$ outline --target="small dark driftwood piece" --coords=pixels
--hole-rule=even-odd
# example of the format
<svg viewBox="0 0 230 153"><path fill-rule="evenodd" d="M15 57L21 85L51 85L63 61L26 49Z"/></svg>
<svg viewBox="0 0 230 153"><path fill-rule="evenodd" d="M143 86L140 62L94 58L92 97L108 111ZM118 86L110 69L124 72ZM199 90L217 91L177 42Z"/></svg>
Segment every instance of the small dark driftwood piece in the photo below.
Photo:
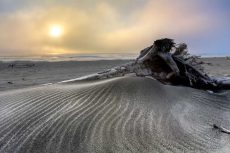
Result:
<svg viewBox="0 0 230 153"><path fill-rule="evenodd" d="M6 82L9 84L13 84L13 82L9 81L10 82Z"/></svg>
<svg viewBox="0 0 230 153"><path fill-rule="evenodd" d="M228 130L222 127L215 124L213 124L213 128L216 129L217 129L221 132L228 134L230 134L230 130Z"/></svg>

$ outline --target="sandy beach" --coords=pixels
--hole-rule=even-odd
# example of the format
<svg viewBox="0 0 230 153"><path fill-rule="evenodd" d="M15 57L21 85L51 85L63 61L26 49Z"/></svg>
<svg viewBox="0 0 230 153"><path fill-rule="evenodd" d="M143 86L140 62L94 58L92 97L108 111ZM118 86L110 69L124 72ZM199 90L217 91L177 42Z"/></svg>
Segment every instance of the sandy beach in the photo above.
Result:
<svg viewBox="0 0 230 153"><path fill-rule="evenodd" d="M38 62L32 61L0 62L0 91L14 89L22 88L32 86L50 83L56 83L62 81L76 78L98 72L129 62L128 60L103 60L99 61L64 61L56 62L36 61Z"/></svg>
<svg viewBox="0 0 230 153"><path fill-rule="evenodd" d="M35 66L24 68L12 68L8 67L8 63L1 66L1 86L0 98L0 152L6 153L13 152L21 153L30 152L36 153L51 152L59 153L82 152L140 152L144 153L153 152L203 152L228 153L230 149L229 135L221 132L217 129L213 128L213 123L230 130L230 92L228 91L217 94L185 87L179 87L164 85L150 78L138 77L132 75L101 80L81 81L72 81L65 83L54 84L57 82L101 71L127 62L128 61L96 61L87 63L69 62L45 63L47 62L35 63ZM210 58L204 60L210 64L205 64L205 69L210 75L217 76L230 76L230 61L225 58ZM41 86L39 84L49 83L50 82L55 83L51 85ZM6 83L10 81L14 84Z"/></svg>
<svg viewBox="0 0 230 153"><path fill-rule="evenodd" d="M45 84L50 83L56 83L62 81L76 78L103 71L129 62L132 60L102 60L100 61L69 61L51 62L41 61L37 62L31 61L6 62L0 62L0 91L23 88L33 86ZM203 65L205 72L211 76L224 77L230 77L230 59L223 57L219 58L215 58L204 58L202 59L206 64Z"/></svg>

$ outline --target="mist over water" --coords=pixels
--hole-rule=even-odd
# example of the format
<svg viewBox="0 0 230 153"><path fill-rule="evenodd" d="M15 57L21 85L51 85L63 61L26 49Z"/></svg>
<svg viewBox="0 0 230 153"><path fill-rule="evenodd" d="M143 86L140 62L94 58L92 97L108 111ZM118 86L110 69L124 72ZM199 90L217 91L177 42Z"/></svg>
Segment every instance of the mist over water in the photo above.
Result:
<svg viewBox="0 0 230 153"><path fill-rule="evenodd" d="M129 60L136 59L138 56L138 52L136 53L105 53L87 54L53 54L41 56L0 56L0 61L4 62L23 61L47 61L51 62L66 61L89 61L108 60ZM204 58L219 57L227 57L227 55L214 55L202 54L198 54L196 55Z"/></svg>
<svg viewBox="0 0 230 153"><path fill-rule="evenodd" d="M19 61L48 61L52 62L59 61L88 61L107 60L115 60L120 59L118 60L134 59L136 58L138 54L124 53L120 54L122 53L116 54L118 53L111 53L107 54L103 53L98 53L96 54L64 54L54 55L36 56L0 56L0 61L6 62Z"/></svg>

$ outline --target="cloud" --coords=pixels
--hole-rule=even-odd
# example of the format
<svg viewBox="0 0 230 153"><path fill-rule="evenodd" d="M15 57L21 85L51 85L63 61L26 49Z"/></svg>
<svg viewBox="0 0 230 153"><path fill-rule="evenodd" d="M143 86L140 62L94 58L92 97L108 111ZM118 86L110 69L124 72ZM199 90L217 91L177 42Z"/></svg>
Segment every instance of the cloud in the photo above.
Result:
<svg viewBox="0 0 230 153"><path fill-rule="evenodd" d="M214 29L218 29L222 23L221 15L210 9L206 7L207 0L199 1L198 0L190 1L178 0L173 2L169 0L163 0L159 1L153 0L147 0L143 1L137 0L111 1L113 0L85 1L61 1L57 0L41 1L32 1L24 0L25 7L18 5L13 5L19 9L0 15L0 50L1 54L35 55L42 55L54 53L120 53L133 53L137 52L144 47L151 44L153 40L162 37L171 37L180 40L194 40L201 36L211 33ZM48 36L48 29L51 24L58 24L62 26L64 30L64 36L57 40L53 39ZM16 1L5 1L4 5L7 6ZM26 5L31 7L25 8Z"/></svg>

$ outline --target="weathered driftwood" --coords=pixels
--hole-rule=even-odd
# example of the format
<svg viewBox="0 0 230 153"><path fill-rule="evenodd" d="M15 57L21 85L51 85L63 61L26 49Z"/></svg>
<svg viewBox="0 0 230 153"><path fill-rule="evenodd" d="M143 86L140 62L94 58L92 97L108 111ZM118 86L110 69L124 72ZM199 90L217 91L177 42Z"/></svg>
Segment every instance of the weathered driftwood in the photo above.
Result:
<svg viewBox="0 0 230 153"><path fill-rule="evenodd" d="M195 56L191 56L187 51L187 45L183 43L176 46L172 39L164 39L156 40L153 45L141 51L140 55L137 59L137 63L145 65L145 69L149 69L152 74L148 74L154 78L166 84L179 85L188 86L193 88L216 91L217 90L223 90L230 89L230 81L221 81L218 79L213 79L203 72L202 64L205 62L199 61L199 57Z"/></svg>
<svg viewBox="0 0 230 153"><path fill-rule="evenodd" d="M150 46L146 48L141 51L139 57L133 62L117 67L92 75L80 78L74 80L91 80L108 78L120 76L123 76L127 74L133 73L137 76L142 76L142 77L146 76L151 77L165 84L186 86L199 89L206 90L216 91L230 89L230 80L223 80L216 78L213 79L203 72L202 64L205 62L200 61L198 56L192 56L188 53L187 49L187 45L183 43L178 45L175 45L174 41L171 39L164 38L166 39L161 39L157 40Z"/></svg>

